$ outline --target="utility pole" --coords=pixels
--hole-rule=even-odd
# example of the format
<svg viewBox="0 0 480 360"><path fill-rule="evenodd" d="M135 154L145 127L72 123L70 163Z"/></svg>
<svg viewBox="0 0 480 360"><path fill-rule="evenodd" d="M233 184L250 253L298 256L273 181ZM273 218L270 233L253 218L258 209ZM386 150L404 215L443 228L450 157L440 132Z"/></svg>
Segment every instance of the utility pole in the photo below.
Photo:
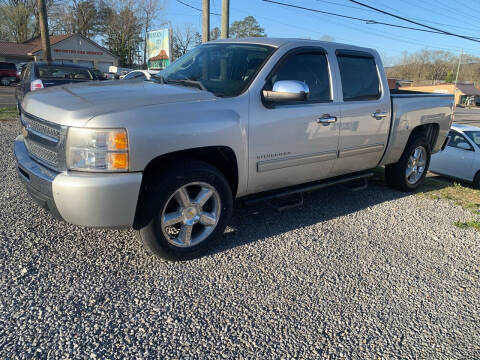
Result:
<svg viewBox="0 0 480 360"><path fill-rule="evenodd" d="M221 38L226 40L229 36L229 0L222 0L222 17L221 34Z"/></svg>
<svg viewBox="0 0 480 360"><path fill-rule="evenodd" d="M37 0L37 4L39 13L39 23L41 38L43 57L45 61L50 62L52 61L50 45L48 27L48 23L46 5L45 0Z"/></svg>
<svg viewBox="0 0 480 360"><path fill-rule="evenodd" d="M463 49L462 49L460 54L458 63L456 75L454 87L454 109L456 106L456 101L457 85L459 73L461 63L463 55Z"/></svg>
<svg viewBox="0 0 480 360"><path fill-rule="evenodd" d="M202 10L203 8L202 25L202 42L204 43L210 40L210 0L203 0L203 5Z"/></svg>

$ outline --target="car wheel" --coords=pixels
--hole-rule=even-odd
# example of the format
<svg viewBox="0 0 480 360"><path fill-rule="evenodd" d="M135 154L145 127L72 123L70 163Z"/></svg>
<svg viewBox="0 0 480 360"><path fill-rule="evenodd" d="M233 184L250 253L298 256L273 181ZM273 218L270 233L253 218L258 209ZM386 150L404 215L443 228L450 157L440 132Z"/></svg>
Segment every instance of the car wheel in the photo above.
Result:
<svg viewBox="0 0 480 360"><path fill-rule="evenodd" d="M428 170L430 162L431 152L430 146L424 136L415 136L407 144L406 148L400 159L397 163L388 165L385 168L385 175L387 183L389 186L398 190L406 192L413 191L419 187L423 182Z"/></svg>
<svg viewBox="0 0 480 360"><path fill-rule="evenodd" d="M480 189L480 171L479 171L474 178L473 185L476 189Z"/></svg>
<svg viewBox="0 0 480 360"><path fill-rule="evenodd" d="M1 85L4 86L9 86L10 82L8 78L4 77L3 76L0 80Z"/></svg>
<svg viewBox="0 0 480 360"><path fill-rule="evenodd" d="M223 233L232 211L233 204L232 193L228 182L220 171L206 163L195 161L190 161L167 171L147 195L142 213L143 225L138 232L141 241L146 249L154 255L169 260L185 260L201 256L211 248Z"/></svg>

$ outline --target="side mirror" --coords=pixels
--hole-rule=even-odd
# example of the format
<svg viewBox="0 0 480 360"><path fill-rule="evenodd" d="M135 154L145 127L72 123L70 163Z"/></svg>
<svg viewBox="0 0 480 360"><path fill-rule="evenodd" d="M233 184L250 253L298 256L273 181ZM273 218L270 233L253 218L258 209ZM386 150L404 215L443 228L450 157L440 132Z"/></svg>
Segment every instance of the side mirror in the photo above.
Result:
<svg viewBox="0 0 480 360"><path fill-rule="evenodd" d="M263 96L266 101L272 103L277 103L299 101L304 101L307 99L309 92L309 88L307 84L303 82L295 80L282 80L274 83L273 87L271 91L263 90Z"/></svg>
<svg viewBox="0 0 480 360"><path fill-rule="evenodd" d="M471 146L467 143L465 142L461 142L457 144L457 148L459 148L465 150L471 150Z"/></svg>

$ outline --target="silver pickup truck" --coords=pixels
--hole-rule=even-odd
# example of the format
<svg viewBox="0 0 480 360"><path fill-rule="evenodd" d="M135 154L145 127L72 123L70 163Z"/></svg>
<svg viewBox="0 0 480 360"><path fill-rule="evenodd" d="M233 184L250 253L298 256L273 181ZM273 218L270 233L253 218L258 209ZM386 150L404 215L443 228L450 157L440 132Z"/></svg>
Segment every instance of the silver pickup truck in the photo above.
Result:
<svg viewBox="0 0 480 360"><path fill-rule="evenodd" d="M452 120L453 96L437 94L391 94L379 55L375 50L340 44L306 40L255 38L215 41L199 46L174 62L157 77L155 82L136 81L96 82L55 87L28 94L20 105L22 130L14 145L19 175L34 199L58 218L77 225L100 227L134 227L147 250L164 258L179 260L199 256L207 250L224 231L231 213L234 198L264 199L297 193L368 176L366 170L385 165L386 181L393 187L402 191L414 190L424 180L432 153L440 151L445 144Z"/></svg>

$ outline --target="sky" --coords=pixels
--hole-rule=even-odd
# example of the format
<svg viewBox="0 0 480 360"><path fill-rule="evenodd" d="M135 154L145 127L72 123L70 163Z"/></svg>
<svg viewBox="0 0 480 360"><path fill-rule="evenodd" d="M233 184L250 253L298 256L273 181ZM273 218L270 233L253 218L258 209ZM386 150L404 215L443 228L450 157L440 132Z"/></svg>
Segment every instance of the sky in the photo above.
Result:
<svg viewBox="0 0 480 360"><path fill-rule="evenodd" d="M374 48L379 51L386 65L393 65L403 51L414 52L421 49L440 50L450 51L458 55L462 48L466 53L480 57L480 43L451 36L397 28L376 24L367 24L361 21L353 20L286 7L258 0L230 0L230 24L249 15L254 16L269 37L286 37L319 39L323 36L328 36L339 42ZM480 37L480 0L357 0L369 5L445 31L468 36ZM277 0L277 1L339 14L406 26L420 27L360 6L347 0ZM190 24L201 33L201 12L184 5L176 0L164 0L164 7L160 14L160 21L170 22L173 28ZM210 0L211 13L221 13L221 0ZM221 25L221 16L211 14L211 28ZM202 5L202 0L180 0L185 3L200 9Z"/></svg>

